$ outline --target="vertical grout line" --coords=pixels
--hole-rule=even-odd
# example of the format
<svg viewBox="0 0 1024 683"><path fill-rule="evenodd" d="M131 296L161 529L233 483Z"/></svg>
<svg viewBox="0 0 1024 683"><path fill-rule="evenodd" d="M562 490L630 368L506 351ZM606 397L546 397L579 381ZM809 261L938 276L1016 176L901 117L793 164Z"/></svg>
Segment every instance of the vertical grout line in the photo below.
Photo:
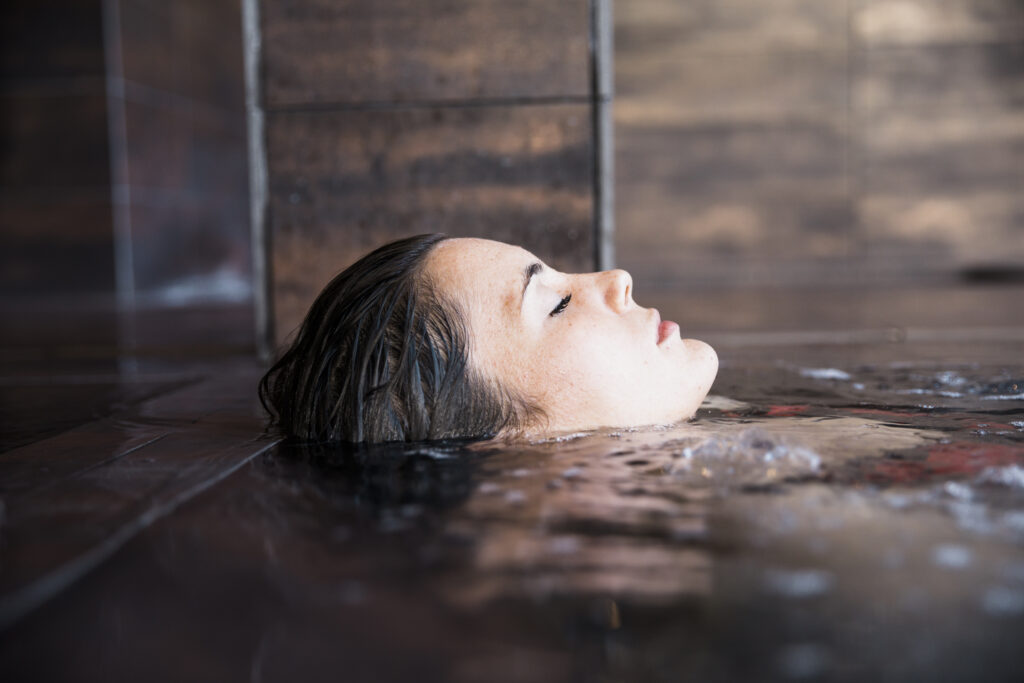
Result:
<svg viewBox="0 0 1024 683"><path fill-rule="evenodd" d="M119 0L102 0L102 18L105 70L105 83L108 130L108 152L110 161L111 213L113 222L115 277L118 328L119 362L122 372L133 373L137 371L137 363L133 357L123 352L136 348L136 299L131 217L131 188L128 171L127 142L123 56L122 48Z"/></svg>
<svg viewBox="0 0 1024 683"><path fill-rule="evenodd" d="M845 0L845 21L846 41L845 64L845 114L846 120L844 142L844 188L847 204L847 222L844 243L843 257L845 264L846 279L858 279L864 276L853 275L856 271L863 272L863 267L855 267L852 261L853 243L859 232L857 213L857 199L855 193L859 184L854 181L854 163L855 125L853 111L853 72L855 64L855 53L852 6L855 0Z"/></svg>
<svg viewBox="0 0 1024 683"><path fill-rule="evenodd" d="M261 103L261 42L259 0L241 0L244 54L247 124L250 212L256 346L261 359L268 360L274 349L272 329L273 320L270 290L270 236L266 227L267 209L267 167L265 137L265 116Z"/></svg>
<svg viewBox="0 0 1024 683"><path fill-rule="evenodd" d="M591 104L592 108L594 219L594 262L597 270L607 270L614 266L614 139L612 115L613 79L612 0L590 0Z"/></svg>

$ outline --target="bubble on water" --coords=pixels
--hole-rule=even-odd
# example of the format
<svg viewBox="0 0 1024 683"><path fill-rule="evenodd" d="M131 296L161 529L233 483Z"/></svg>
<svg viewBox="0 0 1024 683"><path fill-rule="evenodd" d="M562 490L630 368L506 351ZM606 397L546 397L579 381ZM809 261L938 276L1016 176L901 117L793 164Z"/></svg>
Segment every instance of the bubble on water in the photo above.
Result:
<svg viewBox="0 0 1024 683"><path fill-rule="evenodd" d="M528 476L531 474L531 470L523 468L518 468L511 471L510 474L513 477L520 478Z"/></svg>
<svg viewBox="0 0 1024 683"><path fill-rule="evenodd" d="M954 544L942 544L933 547L932 557L933 563L938 566L950 569L963 569L969 566L973 559L971 551L966 547Z"/></svg>
<svg viewBox="0 0 1024 683"><path fill-rule="evenodd" d="M524 492L519 490L509 490L504 497L505 501L510 504L521 504L525 502L526 496Z"/></svg>
<svg viewBox="0 0 1024 683"><path fill-rule="evenodd" d="M945 390L937 390L922 388L914 388L912 389L899 390L894 393L906 395L936 395L948 398L959 398L963 397L963 393Z"/></svg>
<svg viewBox="0 0 1024 683"><path fill-rule="evenodd" d="M986 590L982 598L982 607L989 615L998 617L1024 614L1024 591L1004 586L994 586Z"/></svg>
<svg viewBox="0 0 1024 683"><path fill-rule="evenodd" d="M805 569L801 570L767 570L765 577L765 585L774 592L787 597L798 598L808 598L822 595L830 590L834 582L833 575L826 571L814 569Z"/></svg>
<svg viewBox="0 0 1024 683"><path fill-rule="evenodd" d="M584 473L582 468L578 467L571 467L562 472L562 477L566 479L573 479L580 478Z"/></svg>
<svg viewBox="0 0 1024 683"><path fill-rule="evenodd" d="M978 474L975 480L980 483L992 483L999 484L1015 488L1024 488L1024 467L1017 465L1010 465L1001 467L987 467Z"/></svg>
<svg viewBox="0 0 1024 683"><path fill-rule="evenodd" d="M587 431L585 432L576 432L555 436L542 438L530 441L530 445L539 445L555 443L562 443L572 441L594 435L594 432Z"/></svg>
<svg viewBox="0 0 1024 683"><path fill-rule="evenodd" d="M830 380L847 380L851 379L851 375L844 371L833 368L801 368L799 372L801 376L815 379Z"/></svg>
<svg viewBox="0 0 1024 683"><path fill-rule="evenodd" d="M829 664L829 653L822 645L808 642L795 644L787 647L780 653L778 663L780 672L786 677L794 679L804 679L817 677L824 673Z"/></svg>
<svg viewBox="0 0 1024 683"><path fill-rule="evenodd" d="M419 455L431 458L437 460L444 460L453 458L457 456L457 453L447 450L443 450L438 448L420 447L409 453L412 455Z"/></svg>
<svg viewBox="0 0 1024 683"><path fill-rule="evenodd" d="M1024 430L1024 421L1011 421L1010 424L1016 428L1020 430Z"/></svg>
<svg viewBox="0 0 1024 683"><path fill-rule="evenodd" d="M969 381L965 378L952 371L945 371L937 374L935 379L939 382L946 385L955 386L963 386Z"/></svg>
<svg viewBox="0 0 1024 683"><path fill-rule="evenodd" d="M959 482L950 481L945 483L943 486L943 491L950 497L960 500L969 501L973 499L974 493L970 486Z"/></svg>
<svg viewBox="0 0 1024 683"><path fill-rule="evenodd" d="M984 534L992 532L993 526L989 519L988 510L984 505L961 501L954 501L947 504L947 509L954 518L958 526L963 529Z"/></svg>
<svg viewBox="0 0 1024 683"><path fill-rule="evenodd" d="M480 484L477 490L480 494L486 495L495 493L501 490L501 488L498 484L491 482L485 482Z"/></svg>

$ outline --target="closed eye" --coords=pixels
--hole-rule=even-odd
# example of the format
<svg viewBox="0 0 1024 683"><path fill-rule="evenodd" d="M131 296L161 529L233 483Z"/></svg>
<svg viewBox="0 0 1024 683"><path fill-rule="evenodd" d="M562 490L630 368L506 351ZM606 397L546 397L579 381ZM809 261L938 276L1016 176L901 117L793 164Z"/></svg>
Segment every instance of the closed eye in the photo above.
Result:
<svg viewBox="0 0 1024 683"><path fill-rule="evenodd" d="M564 297L556 307L551 311L549 315L553 317L563 312L567 307L573 295L569 294Z"/></svg>

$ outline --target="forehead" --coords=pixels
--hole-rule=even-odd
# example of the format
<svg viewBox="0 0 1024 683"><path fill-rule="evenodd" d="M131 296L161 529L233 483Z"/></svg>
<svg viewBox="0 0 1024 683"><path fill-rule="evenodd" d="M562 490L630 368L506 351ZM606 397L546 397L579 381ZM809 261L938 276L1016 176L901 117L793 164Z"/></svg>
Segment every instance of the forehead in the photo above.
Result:
<svg viewBox="0 0 1024 683"><path fill-rule="evenodd" d="M470 238L455 238L439 243L429 255L425 267L433 282L443 290L467 302L471 302L482 297L512 297L517 299L522 290L524 268L538 260L531 253L520 247L490 240Z"/></svg>

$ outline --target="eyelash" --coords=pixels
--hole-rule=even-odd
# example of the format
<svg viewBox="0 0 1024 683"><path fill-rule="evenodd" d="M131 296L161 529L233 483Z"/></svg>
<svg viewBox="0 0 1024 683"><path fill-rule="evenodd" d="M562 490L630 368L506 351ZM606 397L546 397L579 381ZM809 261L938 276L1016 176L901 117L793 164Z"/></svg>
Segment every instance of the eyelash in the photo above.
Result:
<svg viewBox="0 0 1024 683"><path fill-rule="evenodd" d="M563 298L557 306L551 311L549 315L553 317L563 312L567 307L573 295L569 294Z"/></svg>

